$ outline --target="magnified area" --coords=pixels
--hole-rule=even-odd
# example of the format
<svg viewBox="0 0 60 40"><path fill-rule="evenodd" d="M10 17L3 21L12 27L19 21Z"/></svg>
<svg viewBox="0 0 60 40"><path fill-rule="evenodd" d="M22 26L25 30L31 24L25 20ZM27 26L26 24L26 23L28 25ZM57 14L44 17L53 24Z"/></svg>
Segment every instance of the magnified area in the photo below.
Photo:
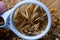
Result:
<svg viewBox="0 0 60 40"><path fill-rule="evenodd" d="M15 13L13 18L14 20L14 24L15 26L18 30L20 32L23 34L31 36L34 36L39 34L43 32L44 32L45 29L47 25L47 21L48 22L46 13L40 6L33 4L26 4L24 5L23 5L17 9Z"/></svg>

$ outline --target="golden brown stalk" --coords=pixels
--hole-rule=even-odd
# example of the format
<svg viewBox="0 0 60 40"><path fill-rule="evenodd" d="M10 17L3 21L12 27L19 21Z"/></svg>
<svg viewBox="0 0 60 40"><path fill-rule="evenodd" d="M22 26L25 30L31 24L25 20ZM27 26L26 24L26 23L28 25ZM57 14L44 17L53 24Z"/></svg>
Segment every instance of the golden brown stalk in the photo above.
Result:
<svg viewBox="0 0 60 40"><path fill-rule="evenodd" d="M34 25L33 21L29 20L28 21L32 24L30 25Z"/></svg>
<svg viewBox="0 0 60 40"><path fill-rule="evenodd" d="M36 30L32 33L35 34L38 29L39 25L39 23L36 24L31 27L35 29Z"/></svg>
<svg viewBox="0 0 60 40"><path fill-rule="evenodd" d="M31 4L26 8L28 9L33 5Z"/></svg>
<svg viewBox="0 0 60 40"><path fill-rule="evenodd" d="M33 11L33 13L35 13L39 6L38 5L36 6L35 7Z"/></svg>
<svg viewBox="0 0 60 40"><path fill-rule="evenodd" d="M28 19L28 18L25 13L21 12L21 15L27 19Z"/></svg>
<svg viewBox="0 0 60 40"><path fill-rule="evenodd" d="M32 29L33 27L36 31L38 28L40 23L38 23L32 26Z"/></svg>
<svg viewBox="0 0 60 40"><path fill-rule="evenodd" d="M26 22L26 20L25 20L21 23L20 28L23 27Z"/></svg>
<svg viewBox="0 0 60 40"><path fill-rule="evenodd" d="M41 19L41 17L38 17L38 18L34 20L37 21Z"/></svg>
<svg viewBox="0 0 60 40"><path fill-rule="evenodd" d="M25 25L21 30L20 28L21 31L25 29L29 28L30 25Z"/></svg>
<svg viewBox="0 0 60 40"><path fill-rule="evenodd" d="M29 17L27 9L25 9L26 11L26 15L29 20Z"/></svg>
<svg viewBox="0 0 60 40"><path fill-rule="evenodd" d="M38 17L38 13L37 12L31 15L31 20L37 17Z"/></svg>
<svg viewBox="0 0 60 40"><path fill-rule="evenodd" d="M44 18L46 15L45 13L44 15L35 19L35 21L42 20L44 20L43 16Z"/></svg>

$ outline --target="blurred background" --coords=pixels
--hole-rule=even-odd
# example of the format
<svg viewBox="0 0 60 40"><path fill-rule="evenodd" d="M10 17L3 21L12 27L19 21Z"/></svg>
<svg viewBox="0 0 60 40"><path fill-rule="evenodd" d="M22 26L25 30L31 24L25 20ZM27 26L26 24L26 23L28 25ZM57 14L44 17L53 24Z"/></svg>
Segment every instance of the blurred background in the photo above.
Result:
<svg viewBox="0 0 60 40"><path fill-rule="evenodd" d="M60 40L60 0L38 0L40 1L46 5L49 9L50 10L52 15L52 21L53 19L52 24L50 31L49 30L48 34L45 34L47 35L42 38L38 40ZM0 40L25 40L23 39L22 39L16 36L13 32L8 29L6 29L0 28ZM7 4L6 7L7 5L7 10L8 10L14 7L15 3L16 5L17 3L23 1L21 0L0 0L1 1L5 2ZM0 21L2 21L1 18Z"/></svg>

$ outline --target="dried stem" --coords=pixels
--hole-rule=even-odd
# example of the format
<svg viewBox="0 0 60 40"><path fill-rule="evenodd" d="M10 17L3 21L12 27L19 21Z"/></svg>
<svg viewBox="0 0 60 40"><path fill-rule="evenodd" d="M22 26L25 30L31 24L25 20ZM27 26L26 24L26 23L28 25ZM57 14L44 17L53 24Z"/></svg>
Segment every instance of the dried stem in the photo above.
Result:
<svg viewBox="0 0 60 40"><path fill-rule="evenodd" d="M21 12L22 16L26 18L27 20L28 18L25 13Z"/></svg>
<svg viewBox="0 0 60 40"><path fill-rule="evenodd" d="M32 14L31 16L31 20L37 17L38 15L37 11L36 13Z"/></svg>
<svg viewBox="0 0 60 40"><path fill-rule="evenodd" d="M33 5L31 4L26 8L28 9Z"/></svg>
<svg viewBox="0 0 60 40"><path fill-rule="evenodd" d="M39 25L39 23L36 24L31 27L35 29L36 30L32 33L35 34L38 29Z"/></svg>
<svg viewBox="0 0 60 40"><path fill-rule="evenodd" d="M39 6L37 5L34 9L33 13L35 13Z"/></svg>
<svg viewBox="0 0 60 40"><path fill-rule="evenodd" d="M29 17L27 9L25 9L26 11L26 15L29 20Z"/></svg>

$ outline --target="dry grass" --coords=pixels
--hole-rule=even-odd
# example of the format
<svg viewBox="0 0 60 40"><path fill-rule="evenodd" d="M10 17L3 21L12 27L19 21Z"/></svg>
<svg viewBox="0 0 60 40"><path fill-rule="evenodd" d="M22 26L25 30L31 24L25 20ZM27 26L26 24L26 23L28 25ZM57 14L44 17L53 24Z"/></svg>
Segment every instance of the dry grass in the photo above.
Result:
<svg viewBox="0 0 60 40"><path fill-rule="evenodd" d="M16 11L16 13L15 13L16 15L14 15L14 21L15 21L15 24L18 30L21 31L24 34L32 36L31 35L37 35L37 34L40 34L42 30L44 30L46 25L47 25L47 17L45 17L46 15L42 8L37 5L30 4L29 5L27 4L27 5L24 5L20 7L19 9L17 9L19 11L19 13ZM43 26L45 21L46 22L45 26ZM17 22L15 20L18 20L19 22ZM19 9L21 9L20 11ZM23 21L22 19L24 19ZM31 11L31 10L33 10ZM16 15L18 15L16 16ZM25 6L25 7L24 7ZM22 7L23 7L23 8ZM31 8L32 8L32 9ZM24 9L24 10L23 10ZM40 11L39 10L40 10ZM19 15L19 16L18 16ZM21 20L22 20L22 21ZM21 22L20 21L21 21Z"/></svg>

